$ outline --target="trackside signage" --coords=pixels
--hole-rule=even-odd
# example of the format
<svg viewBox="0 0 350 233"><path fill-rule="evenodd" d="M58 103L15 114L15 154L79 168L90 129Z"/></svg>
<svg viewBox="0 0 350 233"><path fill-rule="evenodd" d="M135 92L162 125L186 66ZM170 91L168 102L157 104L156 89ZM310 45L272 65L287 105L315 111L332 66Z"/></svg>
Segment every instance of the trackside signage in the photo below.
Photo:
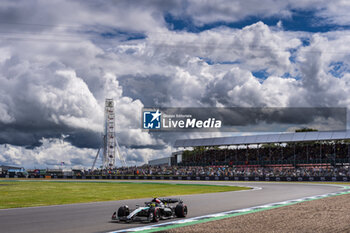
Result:
<svg viewBox="0 0 350 233"><path fill-rule="evenodd" d="M315 128L315 124L321 127L316 129L320 131L329 130L344 130L346 127L346 108L237 108L171 108L150 107L142 109L141 124L142 131L183 131L236 132L279 132L294 128Z"/></svg>

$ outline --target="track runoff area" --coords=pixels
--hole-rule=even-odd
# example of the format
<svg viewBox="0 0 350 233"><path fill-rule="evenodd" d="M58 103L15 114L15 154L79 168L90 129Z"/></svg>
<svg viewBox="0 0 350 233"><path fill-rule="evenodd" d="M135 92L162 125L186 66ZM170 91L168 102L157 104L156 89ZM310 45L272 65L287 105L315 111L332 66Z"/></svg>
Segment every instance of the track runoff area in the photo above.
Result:
<svg viewBox="0 0 350 233"><path fill-rule="evenodd" d="M254 189L243 191L199 194L178 196L187 204L189 212L187 218L161 221L157 224L129 223L131 224L110 222L112 213L120 206L125 205L132 207L149 200L149 198L115 201L88 203L64 205L8 209L0 210L0 219L1 231L8 232L124 232L152 232L161 231L184 226L202 223L266 210L327 197L346 194L350 193L350 187L345 185L302 183L262 182L241 182L219 181L164 181L162 182L201 184L223 185L251 187Z"/></svg>

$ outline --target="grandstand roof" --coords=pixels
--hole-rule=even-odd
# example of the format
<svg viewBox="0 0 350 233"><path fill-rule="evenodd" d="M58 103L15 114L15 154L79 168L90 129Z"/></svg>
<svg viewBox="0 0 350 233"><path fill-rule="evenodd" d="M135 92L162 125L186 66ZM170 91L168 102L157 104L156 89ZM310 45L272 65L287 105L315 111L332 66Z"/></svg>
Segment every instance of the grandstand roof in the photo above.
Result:
<svg viewBox="0 0 350 233"><path fill-rule="evenodd" d="M333 131L317 132L313 131L313 132L284 133L271 134L257 135L241 136L223 137L210 138L190 139L180 139L175 141L174 147L184 147L207 146L212 146L235 145L257 144L270 143L280 143L293 142L316 141L339 140L350 139L350 131Z"/></svg>

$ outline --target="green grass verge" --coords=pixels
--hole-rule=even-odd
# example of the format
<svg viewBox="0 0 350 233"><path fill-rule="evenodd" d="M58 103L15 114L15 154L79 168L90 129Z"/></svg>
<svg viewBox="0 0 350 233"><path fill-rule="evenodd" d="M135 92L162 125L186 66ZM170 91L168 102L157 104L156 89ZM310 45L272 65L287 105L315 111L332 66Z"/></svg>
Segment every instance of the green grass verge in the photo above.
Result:
<svg viewBox="0 0 350 233"><path fill-rule="evenodd" d="M116 182L74 182L40 181L0 181L0 209L9 208L41 206L91 202L106 201L154 197L158 196L161 197L178 195L195 194L234 191L251 189L246 187L228 186L205 185L187 184L175 184L153 183L138 183Z"/></svg>

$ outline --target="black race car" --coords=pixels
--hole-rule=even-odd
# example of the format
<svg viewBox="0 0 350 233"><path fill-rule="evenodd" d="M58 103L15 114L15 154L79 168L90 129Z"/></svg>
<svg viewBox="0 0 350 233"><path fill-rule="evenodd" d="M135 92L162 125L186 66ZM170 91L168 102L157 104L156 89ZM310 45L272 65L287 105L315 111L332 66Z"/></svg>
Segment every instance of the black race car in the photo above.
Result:
<svg viewBox="0 0 350 233"><path fill-rule="evenodd" d="M187 216L188 211L187 207L182 200L175 198L155 198L150 202L145 202L145 206L141 207L137 205L135 209L129 209L129 207L125 205L120 207L117 212L113 212L112 219L114 221L122 221L129 222L136 221L157 222L162 219L170 219L176 217L182 218ZM176 203L178 205L170 205Z"/></svg>

